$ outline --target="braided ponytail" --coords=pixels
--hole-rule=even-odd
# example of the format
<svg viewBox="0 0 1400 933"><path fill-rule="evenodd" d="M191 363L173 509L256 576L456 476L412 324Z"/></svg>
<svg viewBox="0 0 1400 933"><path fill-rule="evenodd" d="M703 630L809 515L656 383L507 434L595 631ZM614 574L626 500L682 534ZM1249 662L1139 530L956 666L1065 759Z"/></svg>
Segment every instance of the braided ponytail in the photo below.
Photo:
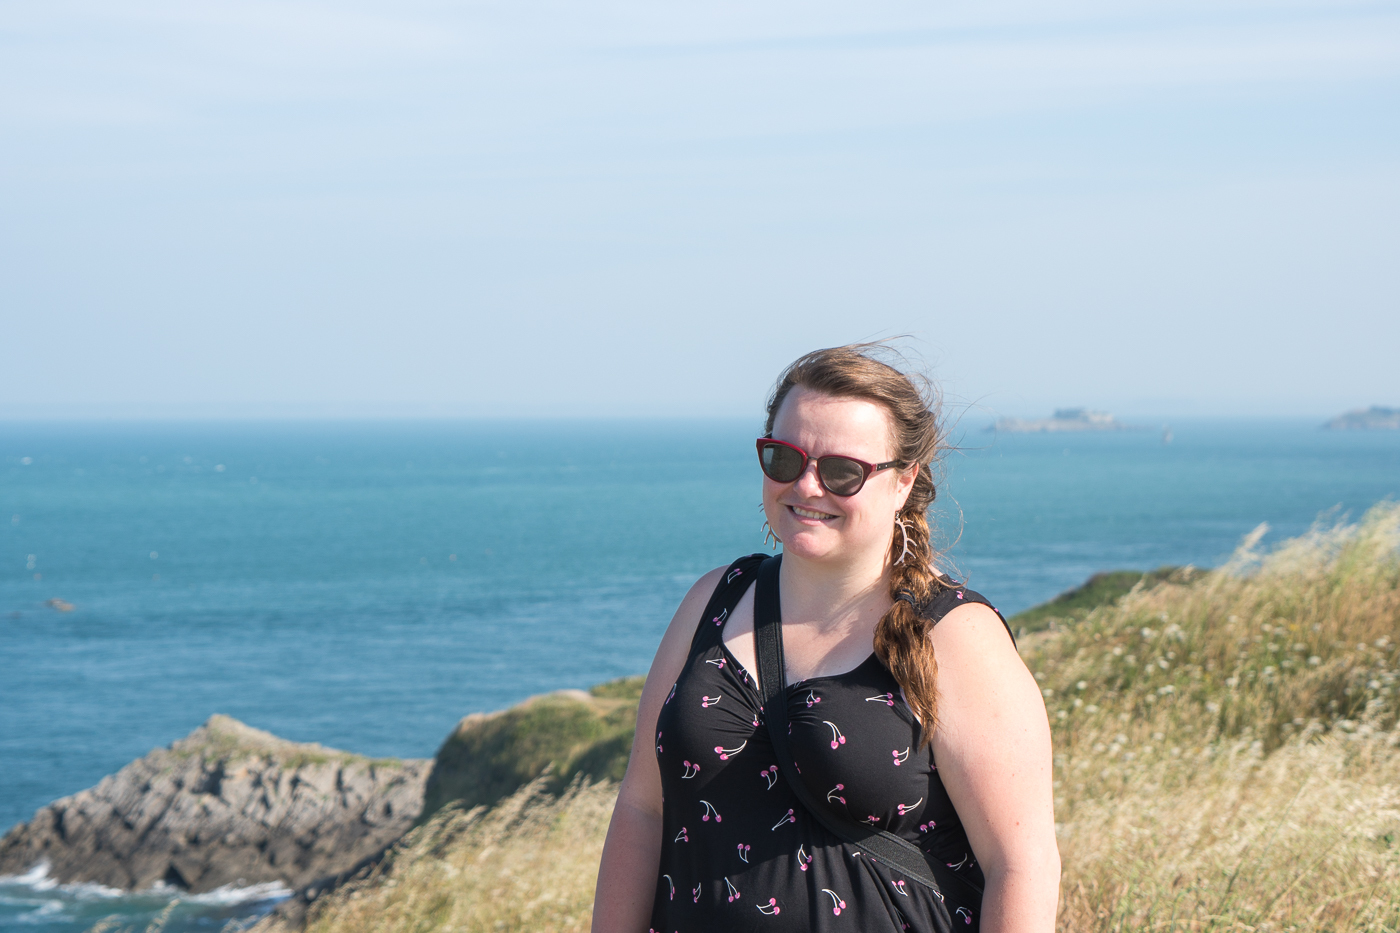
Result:
<svg viewBox="0 0 1400 933"><path fill-rule="evenodd" d="M900 523L891 542L890 596L894 602L877 624L874 637L874 651L902 687L906 698L922 725L921 747L930 741L937 719L937 661L929 636L930 620L918 610L930 602L939 585L933 569L931 538L926 511L935 493L928 465L921 462L913 491L897 518Z"/></svg>
<svg viewBox="0 0 1400 933"><path fill-rule="evenodd" d="M937 720L937 664L929 633L932 624L920 609L928 604L939 588L927 512L937 493L930 468L943 441L936 393L925 378L909 375L876 357L895 354L886 345L865 343L815 351L798 359L782 373L768 401L766 432L771 435L780 406L792 389L801 386L830 396L866 399L882 406L890 417L894 458L919 469L905 506L892 519L894 530L890 553L889 594L894 603L877 624L874 636L874 652L891 672L922 725L921 748L931 740Z"/></svg>

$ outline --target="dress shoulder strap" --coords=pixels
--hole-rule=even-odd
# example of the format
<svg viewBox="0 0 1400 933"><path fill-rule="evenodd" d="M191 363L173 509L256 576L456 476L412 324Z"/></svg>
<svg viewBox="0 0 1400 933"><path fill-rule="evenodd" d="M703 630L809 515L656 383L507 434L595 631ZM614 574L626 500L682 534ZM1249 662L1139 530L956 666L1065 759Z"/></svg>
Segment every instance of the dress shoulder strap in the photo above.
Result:
<svg viewBox="0 0 1400 933"><path fill-rule="evenodd" d="M740 558L732 563L721 578L702 613L694 633L690 650L691 654L709 647L718 637L729 615L755 579L757 569L766 558L765 554L755 553Z"/></svg>
<svg viewBox="0 0 1400 933"><path fill-rule="evenodd" d="M958 606L970 603L985 605L996 613L1015 644L1015 636L1005 618L983 595L950 580L948 580L921 610L922 614L929 619L932 625L936 625L941 619Z"/></svg>

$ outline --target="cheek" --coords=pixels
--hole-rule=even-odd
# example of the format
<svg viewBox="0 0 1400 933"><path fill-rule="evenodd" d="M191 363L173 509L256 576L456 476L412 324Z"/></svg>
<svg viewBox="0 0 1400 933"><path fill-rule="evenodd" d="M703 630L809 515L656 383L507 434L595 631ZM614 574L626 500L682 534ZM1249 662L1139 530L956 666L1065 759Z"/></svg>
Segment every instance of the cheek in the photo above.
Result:
<svg viewBox="0 0 1400 933"><path fill-rule="evenodd" d="M778 516L777 496L779 491L778 485L765 478L762 482L761 495L762 509L770 523Z"/></svg>

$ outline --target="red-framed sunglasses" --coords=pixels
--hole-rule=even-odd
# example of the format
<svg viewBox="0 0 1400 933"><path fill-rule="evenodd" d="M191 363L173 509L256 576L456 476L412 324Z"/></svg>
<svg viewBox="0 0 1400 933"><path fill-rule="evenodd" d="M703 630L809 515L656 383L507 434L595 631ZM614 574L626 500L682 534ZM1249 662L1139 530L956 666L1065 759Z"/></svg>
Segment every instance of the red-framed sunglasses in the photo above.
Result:
<svg viewBox="0 0 1400 933"><path fill-rule="evenodd" d="M816 460L819 484L828 492L839 497L849 497L858 493L872 474L885 469L902 466L904 462L897 460L874 464L846 456L825 456L812 459L804 450L794 445L763 436L756 443L761 468L768 478L780 483L792 483L802 475L809 461Z"/></svg>

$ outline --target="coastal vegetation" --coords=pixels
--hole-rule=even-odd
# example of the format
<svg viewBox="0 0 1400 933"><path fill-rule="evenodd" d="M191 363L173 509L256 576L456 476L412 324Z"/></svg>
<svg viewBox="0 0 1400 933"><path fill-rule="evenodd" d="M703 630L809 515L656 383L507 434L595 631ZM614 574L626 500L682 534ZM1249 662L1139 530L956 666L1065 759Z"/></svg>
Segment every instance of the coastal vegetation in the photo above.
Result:
<svg viewBox="0 0 1400 933"><path fill-rule="evenodd" d="M1382 502L1356 523L1323 525L1268 552L1261 548L1262 527L1246 539L1227 566L1204 572L1167 571L1094 581L1042 618L1056 625L1022 638L1021 651L1042 689L1054 736L1057 827L1064 865L1059 928L1068 931L1391 931L1400 928L1400 544L1400 505ZM632 728L618 710L635 704L637 680L521 710L519 715L465 721L451 741L492 758L490 790L453 799L448 782L419 825L358 876L258 925L260 933L298 929L360 933L587 930L597 863L625 751L614 730ZM557 712L561 717L540 729L550 740L532 746L527 732ZM512 748L529 751L530 767L509 764Z"/></svg>
<svg viewBox="0 0 1400 933"><path fill-rule="evenodd" d="M625 771L636 722L637 706L644 677L632 677L596 686L590 691L562 691L533 698L511 709L491 714L477 714L464 718L439 750L426 789L421 824L449 802L461 809L492 805L538 778L538 791L558 793L579 778L620 781Z"/></svg>
<svg viewBox="0 0 1400 933"><path fill-rule="evenodd" d="M1201 572L1194 567L1168 567L1146 572L1125 570L1096 573L1083 584L1007 619L1009 624L1017 636L1054 628L1059 624L1081 621L1096 609L1112 605L1131 592L1167 581L1185 584Z"/></svg>

